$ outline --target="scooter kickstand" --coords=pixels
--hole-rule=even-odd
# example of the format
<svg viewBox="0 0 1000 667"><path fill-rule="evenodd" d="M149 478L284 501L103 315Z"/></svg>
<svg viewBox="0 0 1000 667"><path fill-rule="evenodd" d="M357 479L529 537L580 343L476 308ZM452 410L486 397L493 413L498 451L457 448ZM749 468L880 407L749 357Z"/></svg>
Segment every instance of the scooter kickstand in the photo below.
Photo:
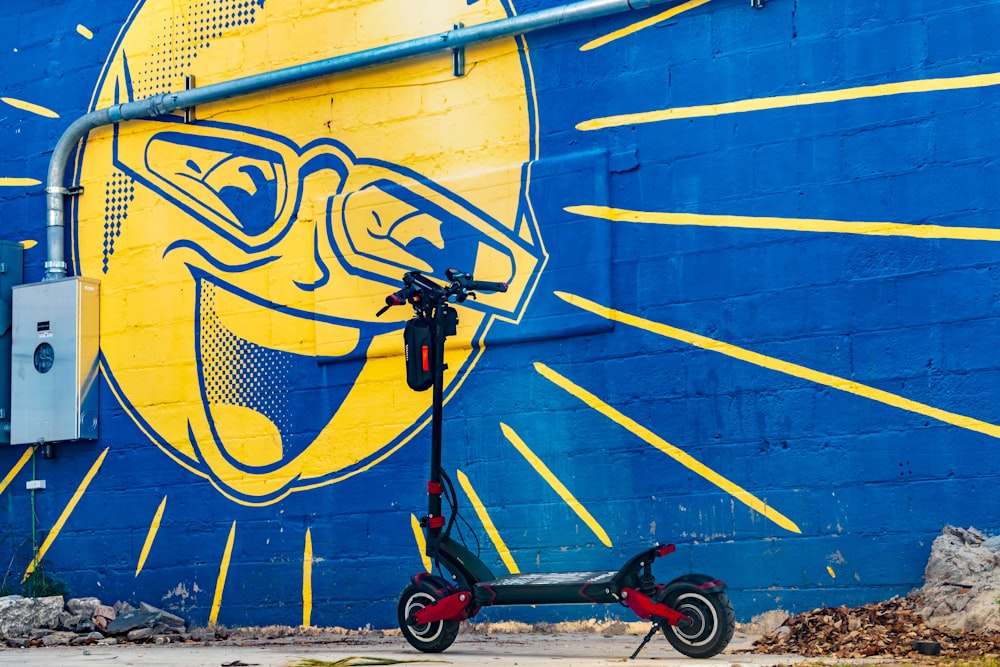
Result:
<svg viewBox="0 0 1000 667"><path fill-rule="evenodd" d="M660 620L653 620L650 631L647 633L638 647L630 657L629 660L634 660L644 647L661 628Z"/></svg>

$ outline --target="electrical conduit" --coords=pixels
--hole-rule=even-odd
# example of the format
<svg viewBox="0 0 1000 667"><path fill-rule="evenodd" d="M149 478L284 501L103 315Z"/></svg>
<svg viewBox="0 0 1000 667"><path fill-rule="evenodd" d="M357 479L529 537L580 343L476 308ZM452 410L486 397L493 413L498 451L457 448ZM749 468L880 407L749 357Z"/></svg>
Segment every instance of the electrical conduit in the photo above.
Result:
<svg viewBox="0 0 1000 667"><path fill-rule="evenodd" d="M95 128L125 121L159 116L179 110L326 76L399 61L444 50L457 49L473 44L661 4L667 0L584 0L575 3L490 22L476 26L458 28L437 34L229 81L178 92L161 94L145 99L96 110L74 120L58 140L49 163L46 185L47 219L47 258L43 280L55 280L66 276L64 198L70 192L64 185L66 168L70 155L80 140Z"/></svg>

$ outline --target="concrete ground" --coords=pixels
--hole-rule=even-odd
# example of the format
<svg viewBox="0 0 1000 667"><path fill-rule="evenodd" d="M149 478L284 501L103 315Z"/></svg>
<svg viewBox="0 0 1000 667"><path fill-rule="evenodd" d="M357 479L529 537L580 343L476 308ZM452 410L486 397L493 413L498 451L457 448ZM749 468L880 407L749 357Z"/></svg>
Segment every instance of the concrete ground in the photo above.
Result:
<svg viewBox="0 0 1000 667"><path fill-rule="evenodd" d="M642 639L634 636L608 636L591 634L460 634L454 645L443 654L422 654L410 648L402 637L348 636L318 644L302 638L246 642L241 644L199 643L71 647L40 647L24 649L0 648L0 664L24 667L66 667L92 665L151 667L293 667L304 660L335 661L357 658L337 665L391 664L395 662L463 667L518 666L604 667L625 664L662 667L767 666L796 664L816 660L794 655L765 655L742 652L751 649L752 638L738 634L724 653L707 660L687 658L673 650L662 635L655 637L634 661L627 660ZM359 660L366 657L378 659L383 662Z"/></svg>

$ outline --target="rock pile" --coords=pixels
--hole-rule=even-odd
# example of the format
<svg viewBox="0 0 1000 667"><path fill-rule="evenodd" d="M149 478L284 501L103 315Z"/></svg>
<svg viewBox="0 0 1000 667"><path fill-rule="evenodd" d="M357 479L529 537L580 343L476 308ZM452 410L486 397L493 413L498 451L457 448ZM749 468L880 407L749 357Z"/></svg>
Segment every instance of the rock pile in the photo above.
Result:
<svg viewBox="0 0 1000 667"><path fill-rule="evenodd" d="M62 596L27 598L14 595L0 598L0 640L13 647L97 644L116 644L122 641L166 643L188 639L186 621L178 616L145 603L136 608L124 602L117 602L112 606L103 604L97 597L74 598L64 602Z"/></svg>
<svg viewBox="0 0 1000 667"><path fill-rule="evenodd" d="M920 592L925 602L919 613L929 625L953 628L967 631L1000 630L1000 536L989 537L974 528L964 529L947 526L935 540L924 574L925 583Z"/></svg>

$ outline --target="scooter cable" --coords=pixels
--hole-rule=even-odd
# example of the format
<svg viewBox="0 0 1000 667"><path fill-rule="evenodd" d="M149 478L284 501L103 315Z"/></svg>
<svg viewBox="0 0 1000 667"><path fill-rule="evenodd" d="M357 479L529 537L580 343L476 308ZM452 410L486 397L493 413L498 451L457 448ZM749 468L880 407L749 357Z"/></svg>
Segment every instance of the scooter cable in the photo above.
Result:
<svg viewBox="0 0 1000 667"><path fill-rule="evenodd" d="M481 543L475 530L469 521L459 512L458 505L457 494L450 478L443 469L440 474L445 483L446 495L446 499L449 505L450 511L449 521L445 530L445 535L450 535L452 528L455 523L456 518L461 520L469 530L470 533L475 540L477 548L476 554L477 558L481 556ZM457 534L463 546L468 547L464 532L459 524Z"/></svg>

